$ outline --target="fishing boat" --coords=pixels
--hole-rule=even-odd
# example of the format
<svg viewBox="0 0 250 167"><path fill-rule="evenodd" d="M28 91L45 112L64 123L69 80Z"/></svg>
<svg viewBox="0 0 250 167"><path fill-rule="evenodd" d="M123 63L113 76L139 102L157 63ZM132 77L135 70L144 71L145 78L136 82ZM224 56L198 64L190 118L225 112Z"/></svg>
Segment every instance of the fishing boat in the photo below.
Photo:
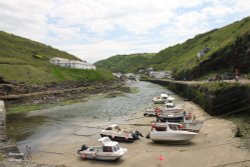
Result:
<svg viewBox="0 0 250 167"><path fill-rule="evenodd" d="M186 143L190 142L190 140L194 138L198 133L186 131L179 129L178 124L176 123L166 123L166 128L163 130L158 130L154 128L152 128L152 130L149 135L150 139L154 142L162 142L179 143Z"/></svg>
<svg viewBox="0 0 250 167"><path fill-rule="evenodd" d="M179 123L177 124L178 128L178 129L186 131L194 132L198 133L201 129L203 125L203 121L195 121L191 122L188 123L186 122ZM154 128L159 131L162 131L160 130L164 131L167 127L167 123L163 122L154 122L150 125L152 125L152 128Z"/></svg>
<svg viewBox="0 0 250 167"><path fill-rule="evenodd" d="M164 104L166 105L165 106L164 110L161 111L165 112L176 111L180 111L184 110L184 108L177 106L172 102L168 102Z"/></svg>
<svg viewBox="0 0 250 167"><path fill-rule="evenodd" d="M88 148L86 145L82 145L81 149L76 152L83 158L81 159L92 159L99 160L114 161L120 159L127 151L127 149L126 148L122 148L120 147L118 142L114 141L112 141L107 137L103 137L98 140L98 141L102 143L100 146L93 146Z"/></svg>
<svg viewBox="0 0 250 167"><path fill-rule="evenodd" d="M133 141L138 139L143 136L140 132L136 130L130 131L124 130L126 129L121 129L118 124L113 124L109 126L100 132L101 137L108 137L112 140L114 141L127 142L133 142Z"/></svg>
<svg viewBox="0 0 250 167"><path fill-rule="evenodd" d="M180 110L174 110L176 111L171 111L165 112L167 111L162 111L161 113L157 114L156 118L156 122L173 122L178 123L182 122L191 123L195 120L195 116L190 112L187 112L182 110L178 111Z"/></svg>
<svg viewBox="0 0 250 167"><path fill-rule="evenodd" d="M167 100L168 97L170 97L166 94L161 94L160 96L154 97L152 101L155 103L153 104L164 104Z"/></svg>
<svg viewBox="0 0 250 167"><path fill-rule="evenodd" d="M162 110L160 107L152 107L154 108L149 108L145 110L143 115L146 116L155 116L159 113L163 111Z"/></svg>

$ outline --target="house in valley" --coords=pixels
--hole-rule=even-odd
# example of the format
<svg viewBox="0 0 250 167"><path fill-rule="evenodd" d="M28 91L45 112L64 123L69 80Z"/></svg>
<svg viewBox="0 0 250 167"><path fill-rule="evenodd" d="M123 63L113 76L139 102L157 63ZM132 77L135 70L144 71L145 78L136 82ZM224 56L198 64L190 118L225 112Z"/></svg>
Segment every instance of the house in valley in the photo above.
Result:
<svg viewBox="0 0 250 167"><path fill-rule="evenodd" d="M72 60L66 59L64 58L54 57L50 59L50 63L51 63L58 66L63 67L73 68L80 69L91 69L95 70L96 69L95 65L85 62L87 61Z"/></svg>

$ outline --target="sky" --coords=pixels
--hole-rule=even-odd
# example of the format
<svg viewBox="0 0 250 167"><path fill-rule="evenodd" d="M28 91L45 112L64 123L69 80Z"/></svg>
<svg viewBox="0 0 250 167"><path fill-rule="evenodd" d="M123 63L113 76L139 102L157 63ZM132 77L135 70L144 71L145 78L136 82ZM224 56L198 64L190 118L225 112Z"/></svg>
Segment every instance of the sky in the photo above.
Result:
<svg viewBox="0 0 250 167"><path fill-rule="evenodd" d="M130 0L32 0L0 0L0 30L34 40L70 53L81 59L91 63L119 54L124 54L152 52L158 52L163 49L178 43L181 43L198 34L227 25L250 15L250 0Z"/></svg>

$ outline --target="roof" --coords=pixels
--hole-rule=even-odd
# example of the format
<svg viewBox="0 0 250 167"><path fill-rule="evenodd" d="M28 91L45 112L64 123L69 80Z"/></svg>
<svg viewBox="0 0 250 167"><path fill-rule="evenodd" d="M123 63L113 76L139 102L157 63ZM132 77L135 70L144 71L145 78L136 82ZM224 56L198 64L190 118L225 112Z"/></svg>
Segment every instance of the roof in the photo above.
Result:
<svg viewBox="0 0 250 167"><path fill-rule="evenodd" d="M67 59L58 57L54 57L49 60L57 60L70 61Z"/></svg>
<svg viewBox="0 0 250 167"><path fill-rule="evenodd" d="M114 146L118 144L118 142L112 141L111 141L109 137L103 137L97 140L101 142L102 142L103 146Z"/></svg>

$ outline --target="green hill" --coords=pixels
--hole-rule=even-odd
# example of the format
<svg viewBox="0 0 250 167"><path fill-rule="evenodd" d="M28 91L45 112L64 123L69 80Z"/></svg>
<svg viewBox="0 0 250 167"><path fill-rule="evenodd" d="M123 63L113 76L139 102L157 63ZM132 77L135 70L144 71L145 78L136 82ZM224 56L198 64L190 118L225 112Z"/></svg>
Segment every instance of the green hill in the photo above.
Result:
<svg viewBox="0 0 250 167"><path fill-rule="evenodd" d="M135 70L139 69L153 67L154 69L172 71L175 78L180 79L196 79L214 73L233 72L237 67L241 73L250 73L250 57L249 53L250 39L250 17L246 18L224 27L219 29L215 29L206 33L197 35L193 38L186 41L186 42L169 47L161 51L155 55L147 59L145 63L141 64L140 62L133 62L133 72L138 72ZM105 62L113 59L111 58L102 61L102 65L97 61L98 67L112 70L112 62ZM197 57L197 53L201 51L206 47L210 49L205 55L200 58ZM126 71L131 70L125 66L121 66L120 71ZM103 66L104 63L107 64L111 63L110 66ZM133 61L127 58L125 64L129 61ZM115 70L119 71L119 69Z"/></svg>
<svg viewBox="0 0 250 167"><path fill-rule="evenodd" d="M143 69L150 64L149 63L150 58L154 56L156 54L152 53L143 53L141 54L122 55L117 55L109 58L105 60L98 61L98 62L94 64L99 68L110 70L114 72L120 72L125 73L132 72L136 72L141 69Z"/></svg>
<svg viewBox="0 0 250 167"><path fill-rule="evenodd" d="M113 79L111 73L106 71L92 70L86 70L63 68L52 65L48 60L53 57L58 57L70 59L75 60L80 60L74 56L62 51L53 48L37 42L33 41L0 31L0 78L8 82L15 82L34 83L41 84L51 82L79 81L83 80L86 81L95 81L108 80Z"/></svg>

